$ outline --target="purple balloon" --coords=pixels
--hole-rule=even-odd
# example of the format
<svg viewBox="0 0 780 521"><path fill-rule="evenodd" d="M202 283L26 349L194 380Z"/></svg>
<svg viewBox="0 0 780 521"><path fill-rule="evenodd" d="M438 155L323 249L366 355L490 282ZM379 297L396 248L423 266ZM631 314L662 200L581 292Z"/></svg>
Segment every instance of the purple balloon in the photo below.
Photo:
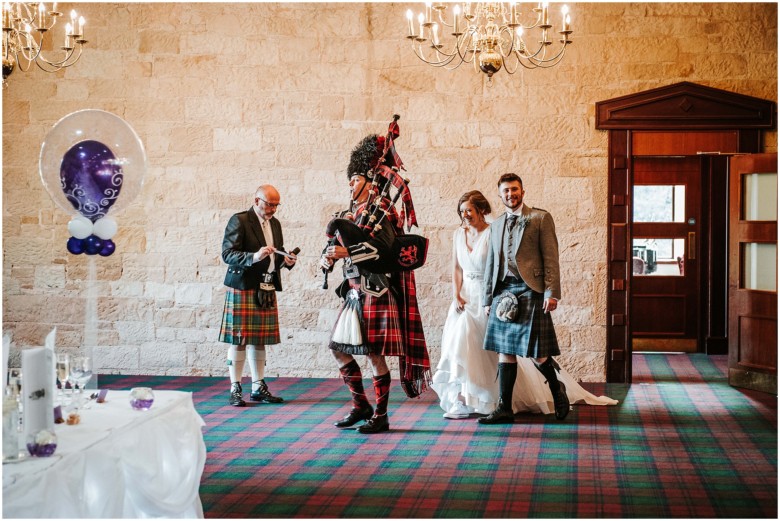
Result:
<svg viewBox="0 0 780 521"><path fill-rule="evenodd" d="M115 161L115 156L107 146L100 142L92 140L86 140L73 145L63 156L60 171L61 187L66 197L77 211L82 215L90 219L93 223L106 215L109 209L115 202L121 189L124 177L121 165Z"/></svg>
<svg viewBox="0 0 780 521"><path fill-rule="evenodd" d="M104 240L102 248L98 253L102 256L107 257L114 253L116 247L114 241L110 240Z"/></svg>
<svg viewBox="0 0 780 521"><path fill-rule="evenodd" d="M85 239L85 250L88 255L94 255L99 253L103 247L103 241L98 237L94 235L91 235Z"/></svg>
<svg viewBox="0 0 780 521"><path fill-rule="evenodd" d="M84 252L85 248L84 241L83 239L78 239L72 236L67 242L67 249L71 254L78 255Z"/></svg>

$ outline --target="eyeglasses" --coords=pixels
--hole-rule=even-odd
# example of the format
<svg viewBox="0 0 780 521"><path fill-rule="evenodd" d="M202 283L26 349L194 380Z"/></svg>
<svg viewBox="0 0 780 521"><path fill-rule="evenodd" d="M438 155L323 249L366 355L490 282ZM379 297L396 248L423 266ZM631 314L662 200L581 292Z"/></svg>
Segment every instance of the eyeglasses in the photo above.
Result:
<svg viewBox="0 0 780 521"><path fill-rule="evenodd" d="M282 205L280 204L282 203L271 203L262 198L258 196L256 196L257 198L258 199L264 202L265 204L266 205L271 208L276 208Z"/></svg>

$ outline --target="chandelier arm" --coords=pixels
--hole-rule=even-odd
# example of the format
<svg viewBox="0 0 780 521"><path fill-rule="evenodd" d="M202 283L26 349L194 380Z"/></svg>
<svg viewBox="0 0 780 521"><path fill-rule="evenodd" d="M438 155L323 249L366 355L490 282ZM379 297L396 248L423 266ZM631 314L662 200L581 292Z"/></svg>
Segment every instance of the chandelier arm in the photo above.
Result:
<svg viewBox="0 0 780 521"><path fill-rule="evenodd" d="M426 57L422 50L421 43L416 46L412 44L413 51L418 58L422 61L430 65L441 67L448 65L452 61L456 55L448 55L448 58L444 60L432 61Z"/></svg>
<svg viewBox="0 0 780 521"><path fill-rule="evenodd" d="M563 47L555 56L545 60L541 60L533 58L526 58L527 64L524 60L519 60L520 65L527 69L546 68L550 68L558 64L562 59L565 53L565 47Z"/></svg>
<svg viewBox="0 0 780 521"><path fill-rule="evenodd" d="M515 41L514 32L511 27L502 26L501 30L499 34L499 41L498 45L499 51L503 59L511 55L515 49ZM505 53L503 44L507 42L508 39L509 48L508 48ZM508 37L505 39L502 37L504 36Z"/></svg>
<svg viewBox="0 0 780 521"><path fill-rule="evenodd" d="M80 44L77 48L72 48L66 52L66 55L64 59L60 61L52 61L48 60L41 54L36 62L39 68L47 72L55 72L61 68L68 67L78 62L81 56L82 47ZM42 62L51 67L51 70L44 67L41 62ZM72 61L68 61L75 56L75 57Z"/></svg>
<svg viewBox="0 0 780 521"><path fill-rule="evenodd" d="M541 59L536 56L539 52L539 51L533 55L524 58L530 63L534 63L538 66L545 67L551 67L560 62L564 55L566 51L567 44L562 46L558 52L555 55L545 59L546 49L543 51Z"/></svg>

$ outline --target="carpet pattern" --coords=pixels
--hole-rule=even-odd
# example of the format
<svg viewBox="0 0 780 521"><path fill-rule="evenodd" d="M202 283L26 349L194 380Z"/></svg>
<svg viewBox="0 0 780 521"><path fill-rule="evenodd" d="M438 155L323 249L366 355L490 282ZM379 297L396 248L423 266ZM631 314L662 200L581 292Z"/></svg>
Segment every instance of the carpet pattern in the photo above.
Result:
<svg viewBox="0 0 780 521"><path fill-rule="evenodd" d="M395 380L392 385L389 412L391 431L376 435L362 435L353 430L340 431L331 425L349 410L349 394L340 379L267 378L271 391L287 400L283 405L249 403L245 409L227 406L228 378L100 376L100 387L122 389L140 385L193 392L196 407L205 421L204 436L208 454L200 491L206 518L507 518L551 517L556 518L777 518L777 397L733 388L726 383L726 356L634 354L634 384L583 384L589 391L619 399L619 406L576 406L563 422L550 415L519 414L514 425L479 426L475 420L445 420L432 391L417 399L407 399ZM365 381L370 400L373 394L370 380Z"/></svg>

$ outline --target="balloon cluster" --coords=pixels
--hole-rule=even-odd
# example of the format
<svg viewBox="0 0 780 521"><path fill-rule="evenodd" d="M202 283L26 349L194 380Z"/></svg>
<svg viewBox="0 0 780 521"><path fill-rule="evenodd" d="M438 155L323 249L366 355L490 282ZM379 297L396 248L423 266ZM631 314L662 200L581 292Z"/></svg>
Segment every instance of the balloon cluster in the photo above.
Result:
<svg viewBox="0 0 780 521"><path fill-rule="evenodd" d="M78 255L82 253L89 255L93 255L98 254L102 256L109 256L114 253L116 247L112 239L118 229L116 221L108 217L104 217L97 221L93 224L91 220L81 216L76 216L68 224L68 230L72 236L67 242L67 249L71 254Z"/></svg>
<svg viewBox="0 0 780 521"><path fill-rule="evenodd" d="M131 127L118 116L101 110L88 109L75 112L61 119L47 135L41 149L39 167L42 182L54 201L65 210L79 212L67 225L71 236L66 243L68 252L75 255L80 254L110 256L117 248L112 239L118 230L117 222L106 215L111 208L115 212L136 197L140 191L146 167L146 158L142 143ZM119 200L120 191L124 197Z"/></svg>

